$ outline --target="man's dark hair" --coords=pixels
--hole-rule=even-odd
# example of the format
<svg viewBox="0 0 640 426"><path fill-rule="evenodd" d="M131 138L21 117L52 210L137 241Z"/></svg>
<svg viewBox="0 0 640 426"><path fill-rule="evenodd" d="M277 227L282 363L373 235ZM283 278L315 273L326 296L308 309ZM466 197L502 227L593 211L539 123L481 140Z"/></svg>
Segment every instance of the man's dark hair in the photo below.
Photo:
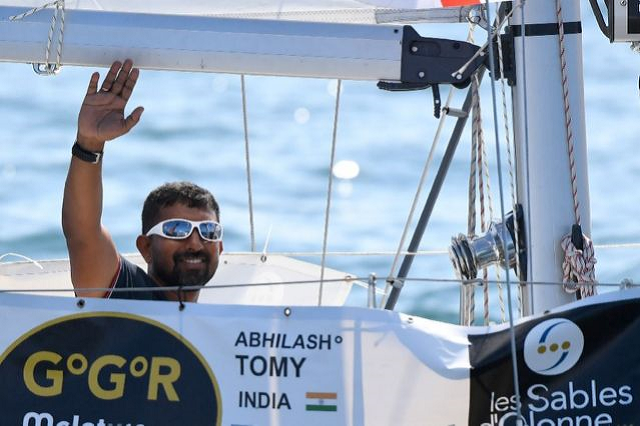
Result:
<svg viewBox="0 0 640 426"><path fill-rule="evenodd" d="M174 182L170 183L166 183L155 189L148 195L144 203L142 213L142 234L146 234L153 225L157 224L159 210L164 207L168 207L177 203L182 204L190 208L195 208L212 211L216 214L218 221L220 220L220 215L219 206L211 192L197 185L190 182Z"/></svg>

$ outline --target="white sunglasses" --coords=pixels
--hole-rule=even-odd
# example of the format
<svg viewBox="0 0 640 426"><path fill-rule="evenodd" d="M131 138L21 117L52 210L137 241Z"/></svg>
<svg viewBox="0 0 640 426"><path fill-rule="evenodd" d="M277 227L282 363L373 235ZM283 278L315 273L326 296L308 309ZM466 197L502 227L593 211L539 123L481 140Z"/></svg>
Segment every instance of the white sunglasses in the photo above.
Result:
<svg viewBox="0 0 640 426"><path fill-rule="evenodd" d="M160 222L154 226L145 234L146 236L155 235L159 235L165 238L178 240L188 238L192 233L195 227L198 231L201 238L206 241L214 242L221 241L223 232L223 228L218 222L210 220L200 221L195 221L179 218L165 220Z"/></svg>

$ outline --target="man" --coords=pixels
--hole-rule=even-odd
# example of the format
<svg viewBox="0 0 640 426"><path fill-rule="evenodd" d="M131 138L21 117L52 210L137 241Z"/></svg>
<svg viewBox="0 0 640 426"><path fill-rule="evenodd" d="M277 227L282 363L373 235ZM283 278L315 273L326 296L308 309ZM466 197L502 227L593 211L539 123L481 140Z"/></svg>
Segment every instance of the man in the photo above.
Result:
<svg viewBox="0 0 640 426"><path fill-rule="evenodd" d="M72 158L65 186L62 213L62 224L69 251L72 281L78 296L126 298L153 300L174 300L197 301L199 287L207 283L215 273L222 250L222 228L219 224L219 208L213 196L206 190L188 182L166 184L151 192L144 204L142 218L142 234L137 237L136 245L148 265L147 273L120 256L108 231L101 225L102 203L102 155L105 143L127 133L139 122L144 109L138 106L125 119L124 110L135 86L139 73L129 59L122 63L114 62L98 91L99 73L94 73L91 77L86 95L79 113L77 139L72 150ZM191 291L173 290L157 291L168 287L196 286ZM146 287L156 291L139 291L132 287ZM112 291L127 288L131 289L126 291Z"/></svg>

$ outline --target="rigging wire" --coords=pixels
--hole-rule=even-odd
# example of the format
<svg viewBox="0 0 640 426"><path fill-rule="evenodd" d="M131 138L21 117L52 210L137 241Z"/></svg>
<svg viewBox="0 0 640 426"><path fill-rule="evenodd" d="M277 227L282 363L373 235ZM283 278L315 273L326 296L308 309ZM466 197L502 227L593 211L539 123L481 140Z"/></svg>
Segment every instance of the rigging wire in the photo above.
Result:
<svg viewBox="0 0 640 426"><path fill-rule="evenodd" d="M412 223L419 199L427 177L443 129L447 114L442 114L439 121L438 127L434 136L433 141L426 160L409 213L409 214L402 233L396 254L393 260L385 287L384 295L380 304L381 307L385 307L393 279L396 275L396 270L399 259L404 247L411 223ZM451 87L443 110L447 111L450 105L453 95L454 89Z"/></svg>
<svg viewBox="0 0 640 426"><path fill-rule="evenodd" d="M326 263L326 255L328 240L328 233L331 204L333 181L333 171L335 160L335 155L337 140L337 130L339 114L341 88L342 86L342 79L337 79L336 95L336 99L334 111L334 115L331 150L328 176L327 200L325 214L325 219L323 235L323 242L319 288L318 299L318 306L322 306L322 299L324 279Z"/></svg>
<svg viewBox="0 0 640 426"><path fill-rule="evenodd" d="M521 82L520 86L522 91L521 104L522 102L522 113L521 118L524 134L523 168L524 184L526 196L525 198L526 208L524 213L527 239L526 237L527 268L526 275L527 279L532 276L533 254L531 239L531 191L529 161L529 121L528 117L527 84L527 67L521 66ZM520 10L520 29L521 33L520 42L520 49L523 65L526 58L526 37L525 10L526 0L518 0L517 6ZM522 314L526 315L534 312L534 301L530 294L528 308L524 304L524 297L523 302ZM525 288L529 281L525 281ZM521 295L523 289L521 288Z"/></svg>
<svg viewBox="0 0 640 426"><path fill-rule="evenodd" d="M508 308L510 343L514 385L514 391L516 401L521 401L520 392L518 364L517 358L514 322L514 315L512 303L510 279L510 272L508 267L505 274L506 285L508 294ZM502 178L502 171L500 153L500 143L497 110L497 105L495 83L495 78L491 78L491 86L493 109L494 128L496 153L496 161L498 172L500 203L500 207L502 223L506 223L504 203L504 194ZM495 67L493 45L489 49L489 62L492 76L495 77ZM502 241L503 243L503 252L508 254L506 239L506 227L503 231ZM488 20L486 21L491 22L491 10L488 0L485 0L486 11ZM493 44L493 31L490 24L488 27L488 42ZM517 418L521 418L521 408L520 404L516 404Z"/></svg>
<svg viewBox="0 0 640 426"><path fill-rule="evenodd" d="M245 75L241 73L241 89L242 101L243 123L244 134L245 156L247 183L249 215L250 229L250 248L251 252L256 252L256 246L253 201L251 165L250 160L250 148L248 126L248 117L246 95Z"/></svg>
<svg viewBox="0 0 640 426"><path fill-rule="evenodd" d="M476 59L480 56L484 56L492 40L487 40L464 65L450 75L454 77L461 77L462 75L470 65L474 63ZM521 5L517 4L507 13L501 19L496 25L494 34L498 34L504 25L513 14L517 8Z"/></svg>

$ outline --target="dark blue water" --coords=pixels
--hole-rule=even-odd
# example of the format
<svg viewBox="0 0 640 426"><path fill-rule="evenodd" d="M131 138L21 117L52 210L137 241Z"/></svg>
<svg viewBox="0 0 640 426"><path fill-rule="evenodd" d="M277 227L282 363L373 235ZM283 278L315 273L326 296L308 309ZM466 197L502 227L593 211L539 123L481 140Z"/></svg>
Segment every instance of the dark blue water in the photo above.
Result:
<svg viewBox="0 0 640 426"><path fill-rule="evenodd" d="M104 161L104 221L122 252L136 252L134 241L140 227L139 215L144 197L153 188L166 181L190 180L213 190L221 205L227 251L248 251L250 247L240 84L240 76L143 71L130 106L144 105L145 112L139 125L129 134L106 145ZM373 82L344 82L338 129L337 160L357 161L361 172L355 179L335 181L328 244L329 251L395 251L436 129L430 92L391 94L379 91ZM77 115L92 69L66 68L56 77L38 77L25 64L0 64L0 253L17 252L37 259L66 257L66 248L60 227L62 191L74 138ZM260 251L271 227L270 251L311 252L321 251L335 98L335 82L309 79L246 77L257 244ZM592 16L585 16L585 81L593 234L596 244L640 241L638 213L640 162L636 157L640 129L638 91L640 58L625 45L610 45L596 29ZM422 244L421 250L445 250L451 237L466 230L466 191L469 133L465 134ZM401 310L455 321L458 304L458 287L447 283L431 284L410 282L399 304ZM598 268L599 281L614 282L637 276L640 253L634 250L600 249ZM374 271L380 277L388 276L393 256L328 257L328 265L363 277ZM447 255L418 258L410 275L416 277L454 278ZM423 32L464 39L467 27L459 26L425 28ZM489 85L484 85L486 123L492 121ZM349 303L361 304L366 295L358 290ZM494 198L499 197L494 174ZM453 104L461 105L461 94Z"/></svg>

